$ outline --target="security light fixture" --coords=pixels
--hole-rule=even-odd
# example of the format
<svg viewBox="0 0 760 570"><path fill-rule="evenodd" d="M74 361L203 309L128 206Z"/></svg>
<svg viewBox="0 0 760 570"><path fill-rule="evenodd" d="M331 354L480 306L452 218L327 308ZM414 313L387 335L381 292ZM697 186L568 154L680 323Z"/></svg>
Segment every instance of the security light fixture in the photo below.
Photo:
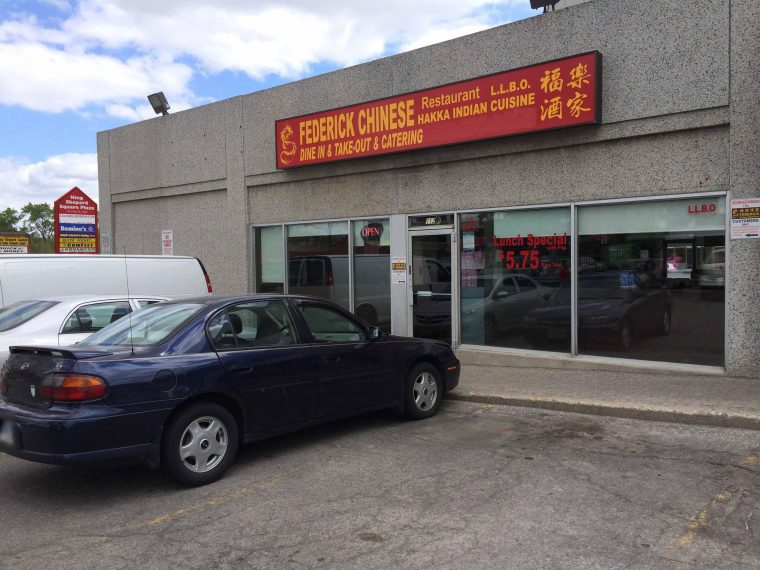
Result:
<svg viewBox="0 0 760 570"><path fill-rule="evenodd" d="M547 12L550 6L553 11L555 6L560 0L530 0L530 4L532 9L536 9L543 8L543 12Z"/></svg>
<svg viewBox="0 0 760 570"><path fill-rule="evenodd" d="M148 99L153 108L154 112L157 114L167 115L170 108L170 106L163 92L159 91L159 92L149 95L148 94Z"/></svg>

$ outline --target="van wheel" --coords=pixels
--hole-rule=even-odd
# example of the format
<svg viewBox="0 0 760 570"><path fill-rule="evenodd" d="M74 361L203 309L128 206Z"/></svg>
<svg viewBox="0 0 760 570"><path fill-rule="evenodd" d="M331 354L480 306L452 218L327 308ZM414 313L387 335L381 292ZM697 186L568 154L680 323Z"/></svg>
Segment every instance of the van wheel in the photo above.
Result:
<svg viewBox="0 0 760 570"><path fill-rule="evenodd" d="M225 407L212 402L199 402L184 409L170 420L165 430L161 447L161 463L169 475L178 482L190 486L198 486L208 484L220 478L235 458L238 444L238 429L235 419Z"/></svg>
<svg viewBox="0 0 760 570"><path fill-rule="evenodd" d="M424 362L416 365L411 369L408 375L405 389L406 393L405 411L407 416L413 419L422 419L430 417L436 414L440 406L443 394L440 374L437 368L429 363Z"/></svg>

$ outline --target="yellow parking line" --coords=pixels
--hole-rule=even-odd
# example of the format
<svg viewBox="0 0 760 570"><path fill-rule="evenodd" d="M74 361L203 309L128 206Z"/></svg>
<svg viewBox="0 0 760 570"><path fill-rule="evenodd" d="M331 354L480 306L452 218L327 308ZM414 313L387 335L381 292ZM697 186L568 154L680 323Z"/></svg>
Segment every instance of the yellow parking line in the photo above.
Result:
<svg viewBox="0 0 760 570"><path fill-rule="evenodd" d="M174 511L143 522L133 526L136 529L161 525L178 519L190 513L229 502L259 490L268 490L280 483L280 478L275 478L258 484L243 487L232 493L183 508Z"/></svg>

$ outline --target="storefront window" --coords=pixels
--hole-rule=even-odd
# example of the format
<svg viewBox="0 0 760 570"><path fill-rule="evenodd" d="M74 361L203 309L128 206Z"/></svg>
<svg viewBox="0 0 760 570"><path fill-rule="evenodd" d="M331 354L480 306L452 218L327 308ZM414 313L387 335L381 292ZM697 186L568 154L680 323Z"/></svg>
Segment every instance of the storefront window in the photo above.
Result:
<svg viewBox="0 0 760 570"><path fill-rule="evenodd" d="M569 207L460 214L461 325L462 343L467 344L520 348L530 348L570 352L570 263L571 247Z"/></svg>
<svg viewBox="0 0 760 570"><path fill-rule="evenodd" d="M256 293L284 293L284 255L283 232L282 226L254 228L254 235L256 270Z"/></svg>
<svg viewBox="0 0 760 570"><path fill-rule="evenodd" d="M355 314L372 325L378 326L386 333L391 333L390 270L390 229L389 218L372 220L358 220L352 222L353 233L354 297Z"/></svg>
<svg viewBox="0 0 760 570"><path fill-rule="evenodd" d="M348 222L343 221L292 225L287 227L288 269L289 293L313 295L333 301L347 309L350 305L349 296L348 253Z"/></svg>
<svg viewBox="0 0 760 570"><path fill-rule="evenodd" d="M578 212L578 336L580 353L587 354L719 366L724 365L725 263L725 198L695 199L579 207Z"/></svg>

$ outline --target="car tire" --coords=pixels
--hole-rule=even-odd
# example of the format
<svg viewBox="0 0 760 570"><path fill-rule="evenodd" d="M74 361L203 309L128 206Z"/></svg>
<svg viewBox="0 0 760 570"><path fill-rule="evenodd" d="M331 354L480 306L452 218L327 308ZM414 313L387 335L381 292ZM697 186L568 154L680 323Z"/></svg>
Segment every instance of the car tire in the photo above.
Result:
<svg viewBox="0 0 760 570"><path fill-rule="evenodd" d="M405 388L405 414L412 419L422 419L430 417L436 414L440 406L443 395L440 371L431 363L424 362L413 366L408 375Z"/></svg>
<svg viewBox="0 0 760 570"><path fill-rule="evenodd" d="M161 464L169 476L181 484L189 486L201 486L217 480L222 476L235 458L239 440L237 423L232 415L225 407L213 402L198 402L187 407L172 417L166 426L161 446Z"/></svg>
<svg viewBox="0 0 760 570"><path fill-rule="evenodd" d="M627 317L621 323L618 335L618 340L620 347L623 351L629 351L633 343L633 329L630 321Z"/></svg>

